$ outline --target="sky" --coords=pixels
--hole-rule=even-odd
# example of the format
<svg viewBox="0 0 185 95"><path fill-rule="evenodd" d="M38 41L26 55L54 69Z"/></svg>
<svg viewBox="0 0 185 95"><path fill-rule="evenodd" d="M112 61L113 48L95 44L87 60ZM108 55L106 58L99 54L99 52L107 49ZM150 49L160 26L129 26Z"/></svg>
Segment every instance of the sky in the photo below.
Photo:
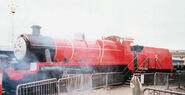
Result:
<svg viewBox="0 0 185 95"><path fill-rule="evenodd" d="M42 26L41 33L43 35L50 36L54 38L72 39L75 33L84 33L87 40L91 40L100 39L104 36L116 35L122 37L129 37L134 38L135 44L153 47L166 48L172 50L185 50L185 5L185 0L0 0L0 45L5 45L10 44L11 39L12 27L12 20L13 18L10 12L10 7L13 3L15 7L16 12L14 16L14 40L20 33L31 33L31 26L36 24Z"/></svg>

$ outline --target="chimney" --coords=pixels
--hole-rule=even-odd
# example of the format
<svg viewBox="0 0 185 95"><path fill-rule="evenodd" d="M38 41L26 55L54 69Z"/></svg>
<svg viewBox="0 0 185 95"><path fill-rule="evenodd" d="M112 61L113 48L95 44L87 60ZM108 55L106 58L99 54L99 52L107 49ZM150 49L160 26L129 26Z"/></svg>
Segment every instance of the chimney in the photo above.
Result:
<svg viewBox="0 0 185 95"><path fill-rule="evenodd" d="M30 28L32 28L32 35L37 36L41 35L40 34L40 30L42 28L38 25L34 25Z"/></svg>

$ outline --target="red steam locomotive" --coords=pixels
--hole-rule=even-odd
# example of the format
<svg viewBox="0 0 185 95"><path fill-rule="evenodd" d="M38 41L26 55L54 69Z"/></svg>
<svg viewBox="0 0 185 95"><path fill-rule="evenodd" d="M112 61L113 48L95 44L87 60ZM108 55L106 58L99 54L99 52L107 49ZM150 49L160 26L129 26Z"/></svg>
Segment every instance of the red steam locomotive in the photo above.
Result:
<svg viewBox="0 0 185 95"><path fill-rule="evenodd" d="M32 81L60 76L63 72L79 74L77 73L85 73L108 72L122 72L126 68L131 71L140 70L146 69L148 72L153 71L163 71L168 72L173 71L172 58L171 54L170 54L168 49L155 48L151 47L145 47L136 45L131 47L131 43L133 43L133 39L127 38L123 38L116 36L112 36L106 37L100 40L86 41L85 39L75 40L55 39L40 35L40 26L32 26L33 30L33 34L23 34L18 37L16 42L15 47L14 53L17 60L17 64L10 63L3 68L4 75L3 80L3 84L10 85L10 83L12 88L16 86L17 84Z"/></svg>

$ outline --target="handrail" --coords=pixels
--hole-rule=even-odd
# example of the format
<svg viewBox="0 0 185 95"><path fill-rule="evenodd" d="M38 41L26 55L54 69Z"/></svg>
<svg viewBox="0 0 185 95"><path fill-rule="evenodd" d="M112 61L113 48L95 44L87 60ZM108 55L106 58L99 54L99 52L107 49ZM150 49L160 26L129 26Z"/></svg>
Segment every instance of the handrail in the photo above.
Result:
<svg viewBox="0 0 185 95"><path fill-rule="evenodd" d="M139 67L146 62L149 58L155 58L153 57L147 57L142 63L142 64L141 63ZM148 69L150 67L150 63L148 63ZM157 63L154 64L157 66ZM138 69L134 71L136 71L139 69L137 68ZM143 67L144 67L144 66L143 65ZM156 67L155 68L156 70ZM143 72L143 69L142 70Z"/></svg>
<svg viewBox="0 0 185 95"><path fill-rule="evenodd" d="M145 65L144 63L150 58L153 58L154 60L154 57L148 57L142 62L143 63L138 66L139 67L144 64ZM138 57L136 56L128 65L124 70L126 70L127 67L128 69L128 67L132 62L133 61ZM136 68L135 72L137 72L139 69L140 68ZM156 66L159 66L157 65L159 64L155 63ZM161 67L162 67L160 63L158 62ZM144 70L142 69L140 73ZM129 71L125 73L126 75ZM131 69L133 68L135 67L131 67ZM148 64L149 66L151 65L149 64ZM143 65L143 67L144 67L144 66ZM155 68L156 68L156 67L155 66Z"/></svg>
<svg viewBox="0 0 185 95"><path fill-rule="evenodd" d="M122 71L125 71L128 67L129 65L130 67L130 64L138 57L136 56L127 66L124 70ZM143 62L146 62L148 60L146 59L152 58L154 57L147 57L142 63L142 64L138 65L140 66L145 63ZM133 68L132 66L131 68ZM137 70L138 70L138 69L137 68ZM136 70L135 69L135 71L136 71Z"/></svg>
<svg viewBox="0 0 185 95"><path fill-rule="evenodd" d="M163 66L159 63L159 60L157 60L158 64L156 62L155 64L156 66L161 67ZM155 57L148 57L151 58L155 59ZM159 65L161 66L158 66Z"/></svg>
<svg viewBox="0 0 185 95"><path fill-rule="evenodd" d="M140 66L146 62L149 58L148 56L142 63Z"/></svg>
<svg viewBox="0 0 185 95"><path fill-rule="evenodd" d="M126 67L123 71L124 72L130 65L137 57L137 55Z"/></svg>
<svg viewBox="0 0 185 95"><path fill-rule="evenodd" d="M143 63L139 65L139 67L143 64L145 63L143 62L146 62L149 57L148 57L142 62ZM138 67L135 71L135 72L139 70ZM143 71L143 70L142 69L142 71Z"/></svg>
<svg viewBox="0 0 185 95"><path fill-rule="evenodd" d="M137 57L137 55L127 66L123 71L125 71L128 67ZM141 65L140 63L140 67L144 62L147 62L145 61L149 58L147 57ZM129 72L128 70L125 74L125 75L129 73ZM138 69L134 71L136 71L139 69L137 68ZM133 68L132 66L131 68Z"/></svg>
<svg viewBox="0 0 185 95"><path fill-rule="evenodd" d="M151 58L149 57L148 57L142 62L143 63L139 65L139 67L143 64L145 63L143 62L146 62L148 58ZM135 71L137 71L139 69L137 68ZM132 66L132 68L133 68L133 67Z"/></svg>
<svg viewBox="0 0 185 95"><path fill-rule="evenodd" d="M127 70L125 69L129 69L128 67L129 67L132 62L137 58L137 56L124 68L123 73L124 71L125 73L123 74L126 75L129 73L129 70L126 72L125 71ZM143 65L144 63L144 65L143 67L147 67L145 65L144 62L145 63L149 58L156 59L153 57L146 57L146 59L142 62L143 63L138 66L136 67L141 67L141 65ZM158 62L160 61L156 61L160 64L157 64L155 61L155 69L158 67L162 67L160 63ZM150 63L148 63L148 70L150 67ZM135 71L136 72L140 69L138 68L136 68ZM135 67L134 66L130 68L130 70L131 69ZM140 73L144 70L145 69L142 69ZM158 66L159 65L161 66Z"/></svg>
<svg viewBox="0 0 185 95"><path fill-rule="evenodd" d="M148 57L142 62L143 63L139 65L139 67L145 63L149 58L153 58L154 60L154 57ZM155 63L156 66L158 67L162 67L160 63L158 62L160 61L156 61L160 64ZM148 68L150 66L150 62L148 65L149 65ZM136 71L139 69L137 68L138 69L134 71ZM159 65L161 66L158 66ZM144 66L143 65L143 67L144 67ZM156 67L155 66L155 68L156 68ZM143 71L143 70L142 69L142 71Z"/></svg>
<svg viewBox="0 0 185 95"><path fill-rule="evenodd" d="M160 60L157 60L158 64L158 66L159 64L161 68L162 66L159 61Z"/></svg>
<svg viewBox="0 0 185 95"><path fill-rule="evenodd" d="M123 71L123 72L127 71L125 70L128 69L128 68L133 61L138 57L136 55L134 58L127 66ZM126 73L123 74L126 75L129 73L129 69ZM132 67L131 66L131 68L132 68Z"/></svg>
<svg viewBox="0 0 185 95"><path fill-rule="evenodd" d="M148 90L151 91L149 90L153 90L155 92L156 91L160 93L160 92L165 93L169 93L171 95L173 94L178 95L185 95L185 93L181 92L177 92L168 90L164 90L152 88L145 88L143 91L143 93Z"/></svg>

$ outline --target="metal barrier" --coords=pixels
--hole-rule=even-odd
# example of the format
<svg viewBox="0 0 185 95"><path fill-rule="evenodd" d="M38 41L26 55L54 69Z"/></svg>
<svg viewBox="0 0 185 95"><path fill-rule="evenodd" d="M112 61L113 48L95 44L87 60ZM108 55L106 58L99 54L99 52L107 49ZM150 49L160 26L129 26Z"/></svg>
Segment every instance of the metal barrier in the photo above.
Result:
<svg viewBox="0 0 185 95"><path fill-rule="evenodd" d="M55 78L51 79L50 79L38 81L27 83L18 85L16 89L16 95L58 95L57 83L57 79Z"/></svg>
<svg viewBox="0 0 185 95"><path fill-rule="evenodd" d="M77 91L88 90L114 85L122 84L122 77L123 73L119 72L111 72L107 73L103 73L89 74L69 75L65 75L65 77L58 79L58 82L56 78L52 79L43 80L39 81L22 84L18 85L16 91L16 95L57 95L63 93L68 92L72 93Z"/></svg>
<svg viewBox="0 0 185 95"><path fill-rule="evenodd" d="M181 92L177 92L168 90L164 90L151 88L145 88L143 91L144 95L185 95L185 93ZM146 91L147 91L147 92L146 93Z"/></svg>
<svg viewBox="0 0 185 95"><path fill-rule="evenodd" d="M154 86L166 86L168 89L169 85L169 77L170 73L163 73L159 72L161 73L156 72L154 75Z"/></svg>
<svg viewBox="0 0 185 95"><path fill-rule="evenodd" d="M108 73L104 73L92 74L92 88L94 89L98 88L105 87L113 85L118 85L123 83L123 73L119 72L112 72Z"/></svg>
<svg viewBox="0 0 185 95"><path fill-rule="evenodd" d="M159 87L160 86L164 88L165 86L165 89L169 89L171 88L173 89L174 87L181 88L181 87L184 88L185 86L185 79L184 81L185 77L185 72L180 73L182 74L171 73L167 73L158 72L154 73L136 73L135 75L139 76L141 81L142 81L142 84L146 85L150 85L151 87L151 85L155 87L155 86ZM142 75L143 77L141 78L140 76Z"/></svg>
<svg viewBox="0 0 185 95"><path fill-rule="evenodd" d="M84 75L80 74L82 75L77 75L71 76L64 78L59 79L58 82L58 91L59 93L70 92L79 91L83 90L92 89L91 87L92 81L91 82L92 75L84 74L86 75L82 74Z"/></svg>
<svg viewBox="0 0 185 95"><path fill-rule="evenodd" d="M123 83L122 80L123 80L122 77L123 74L120 72L111 72L109 73L103 73L89 74L85 74L75 75L59 79L58 82L58 89L59 93L67 92L71 92L78 91L94 89L103 87L107 87L108 86L121 84Z"/></svg>

